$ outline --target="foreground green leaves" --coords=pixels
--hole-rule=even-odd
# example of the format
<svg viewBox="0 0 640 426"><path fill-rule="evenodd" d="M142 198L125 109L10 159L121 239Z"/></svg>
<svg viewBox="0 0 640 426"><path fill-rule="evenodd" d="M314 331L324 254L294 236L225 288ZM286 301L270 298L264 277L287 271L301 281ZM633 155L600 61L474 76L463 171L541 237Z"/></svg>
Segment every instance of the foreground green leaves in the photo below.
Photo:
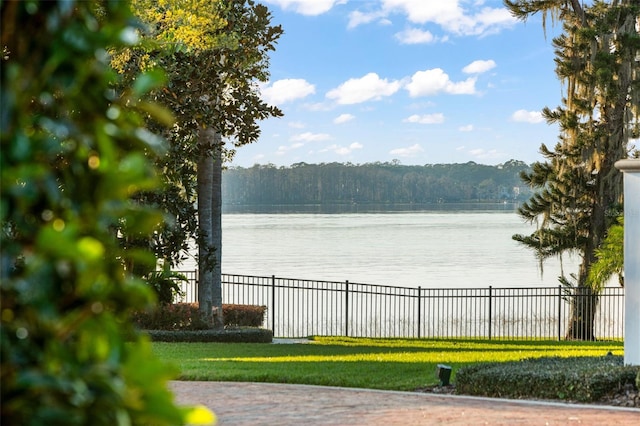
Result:
<svg viewBox="0 0 640 426"><path fill-rule="evenodd" d="M176 406L166 385L174 372L152 356L148 341L134 331L130 321L131 312L150 306L155 301L149 287L123 265L127 263L155 268L155 257L147 251L122 250L118 241L119 229L126 225L143 234L155 229L161 217L157 212L136 205L130 198L139 191L151 189L158 184L149 158L158 153L162 140L144 127L144 116L130 108L134 99L124 98L115 89L116 77L109 65L109 50L121 47L135 30L126 2L44 1L0 2L2 22L1 97L0 214L0 275L1 325L0 332L1 420L2 425L173 425L186 423L189 410ZM148 76L136 94L153 87L154 76Z"/></svg>

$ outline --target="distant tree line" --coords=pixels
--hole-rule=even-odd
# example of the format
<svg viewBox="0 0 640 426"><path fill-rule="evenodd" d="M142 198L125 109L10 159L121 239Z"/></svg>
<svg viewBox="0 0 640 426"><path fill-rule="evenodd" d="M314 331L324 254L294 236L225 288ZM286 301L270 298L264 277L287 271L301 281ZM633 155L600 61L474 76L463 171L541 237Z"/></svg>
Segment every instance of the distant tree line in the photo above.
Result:
<svg viewBox="0 0 640 426"><path fill-rule="evenodd" d="M470 162L462 164L438 164L419 166L400 165L398 161L357 165L349 163L326 163L318 164L296 163L289 167L278 167L272 164L254 166L249 168L235 167L223 171L222 187L223 202L227 205L345 204L424 204L439 203L523 201L531 197L531 190L520 179L521 172L530 170L530 166L521 161L511 160L503 164L492 166Z"/></svg>

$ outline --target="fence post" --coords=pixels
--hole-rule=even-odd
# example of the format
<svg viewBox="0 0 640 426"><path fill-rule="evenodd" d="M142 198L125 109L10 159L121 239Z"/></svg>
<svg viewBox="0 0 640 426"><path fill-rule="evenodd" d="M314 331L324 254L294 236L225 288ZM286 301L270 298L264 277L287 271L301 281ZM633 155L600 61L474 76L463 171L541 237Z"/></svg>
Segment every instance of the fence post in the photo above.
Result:
<svg viewBox="0 0 640 426"><path fill-rule="evenodd" d="M272 281L271 285L272 289L272 306L271 310L272 318L272 331L275 336L276 330L276 325L275 321L276 315L275 316L276 306L276 296L275 275L272 275Z"/></svg>
<svg viewBox="0 0 640 426"><path fill-rule="evenodd" d="M349 317L349 282L350 281L346 280L345 285L345 337L348 337L349 333L348 319Z"/></svg>
<svg viewBox="0 0 640 426"><path fill-rule="evenodd" d="M489 286L488 303L488 339L491 340L492 338L492 286Z"/></svg>
<svg viewBox="0 0 640 426"><path fill-rule="evenodd" d="M199 274L198 269L196 269L195 274L195 283L194 290L193 294L195 295L193 302L198 302L198 292L199 284L198 286L199 280Z"/></svg>
<svg viewBox="0 0 640 426"><path fill-rule="evenodd" d="M558 284L558 341L561 341L561 318L562 312L561 314L562 300L562 286Z"/></svg>
<svg viewBox="0 0 640 426"><path fill-rule="evenodd" d="M418 320L417 329L417 339L421 338L421 286L419 286L418 289L418 296L417 311L418 309L417 316L417 322Z"/></svg>

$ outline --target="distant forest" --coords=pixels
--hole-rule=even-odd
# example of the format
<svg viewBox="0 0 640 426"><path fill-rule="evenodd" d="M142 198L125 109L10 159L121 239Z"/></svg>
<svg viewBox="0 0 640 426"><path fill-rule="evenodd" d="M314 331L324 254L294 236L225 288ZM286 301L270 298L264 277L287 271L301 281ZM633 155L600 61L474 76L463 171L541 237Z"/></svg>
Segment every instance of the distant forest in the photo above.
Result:
<svg viewBox="0 0 640 426"><path fill-rule="evenodd" d="M250 168L234 167L223 171L222 194L225 205L296 205L315 204L324 205L347 204L414 204L488 202L519 202L528 199L532 192L520 179L520 173L524 170L529 170L530 166L521 161L511 160L503 164L492 166L470 162L463 164L438 164L419 166L402 165L397 162L371 163L359 165L336 163L310 164L298 163L288 167L278 167L274 165L256 165Z"/></svg>

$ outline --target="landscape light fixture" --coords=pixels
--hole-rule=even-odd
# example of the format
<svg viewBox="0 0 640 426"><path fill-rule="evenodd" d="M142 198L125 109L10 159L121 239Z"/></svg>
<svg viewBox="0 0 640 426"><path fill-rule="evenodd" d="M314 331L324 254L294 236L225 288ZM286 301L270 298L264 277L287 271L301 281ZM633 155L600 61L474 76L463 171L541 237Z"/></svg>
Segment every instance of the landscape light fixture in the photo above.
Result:
<svg viewBox="0 0 640 426"><path fill-rule="evenodd" d="M440 386L445 386L449 385L450 378L452 369L452 367L442 364L438 364L437 367L436 372L437 376L440 381Z"/></svg>

